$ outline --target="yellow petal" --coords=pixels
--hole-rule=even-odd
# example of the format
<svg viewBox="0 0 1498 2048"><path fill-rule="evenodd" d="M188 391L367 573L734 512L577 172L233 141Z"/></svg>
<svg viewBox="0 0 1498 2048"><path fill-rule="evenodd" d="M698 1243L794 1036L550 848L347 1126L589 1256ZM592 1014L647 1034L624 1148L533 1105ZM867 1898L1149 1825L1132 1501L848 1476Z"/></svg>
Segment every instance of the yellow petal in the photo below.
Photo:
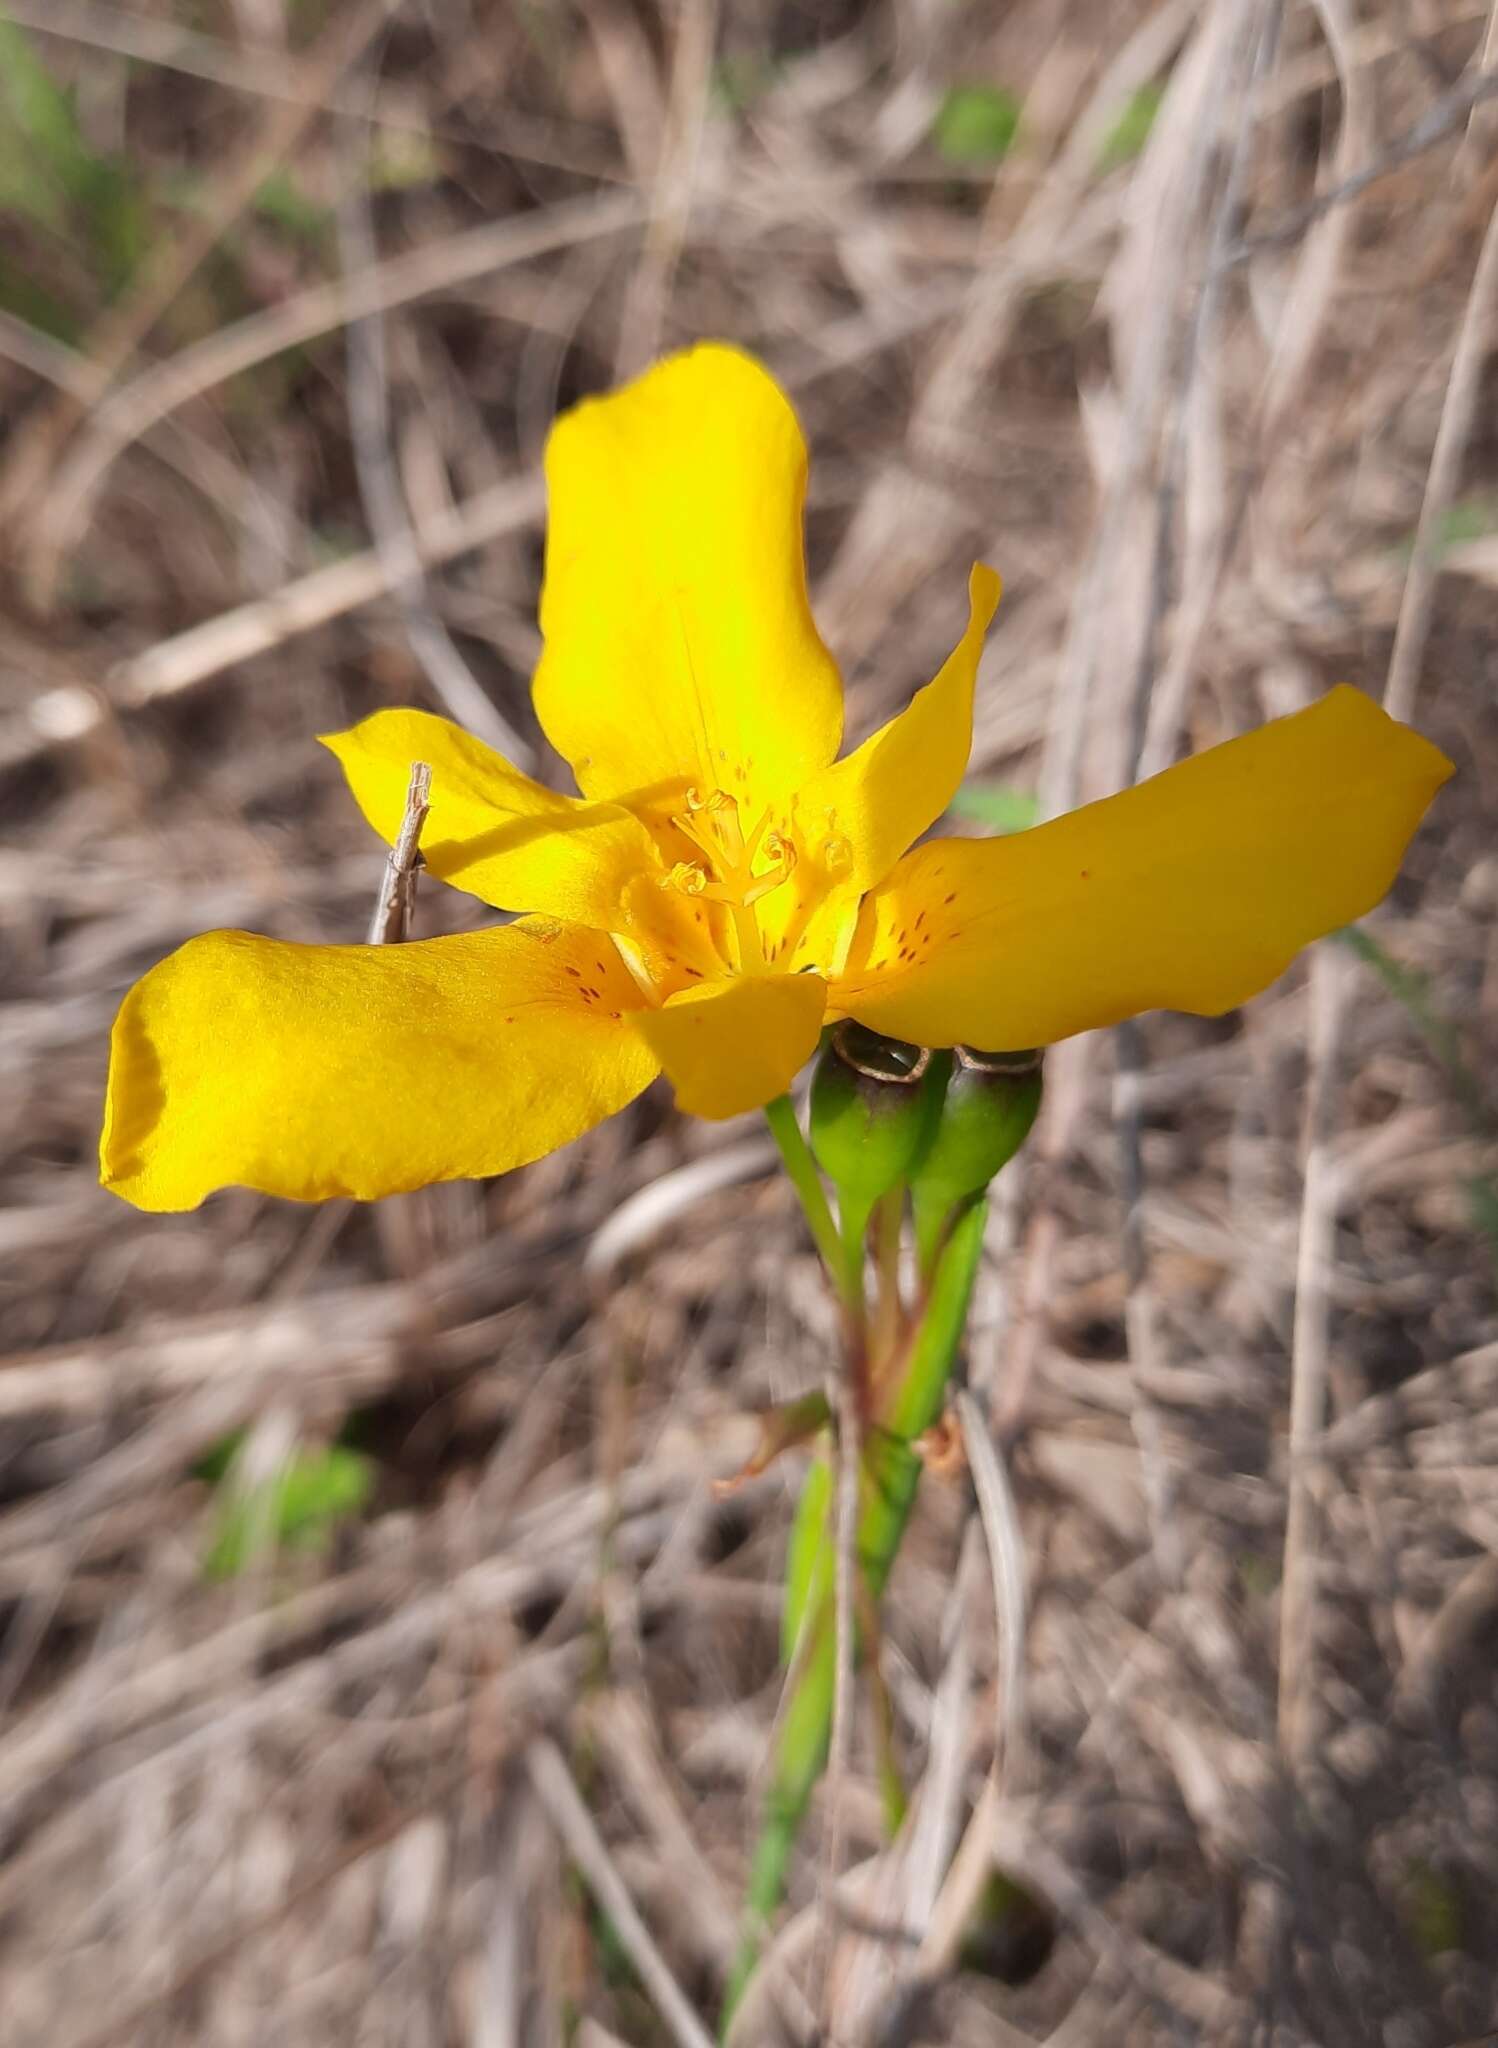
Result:
<svg viewBox="0 0 1498 2048"><path fill-rule="evenodd" d="M1159 1006L1210 1015L1235 1007L1272 981L1306 943L1369 911L1389 889L1410 838L1452 766L1438 750L1353 689L1342 685L1310 708L1183 762L1135 788L1011 838L931 841L909 854L866 903L845 975L832 990L834 1004L881 1031L930 1046L964 1042L995 1050L1040 1045Z"/></svg>
<svg viewBox="0 0 1498 2048"><path fill-rule="evenodd" d="M420 843L429 872L499 908L537 912L607 930L617 926L625 883L644 868L658 866L650 836L634 815L611 804L590 804L550 791L516 770L503 757L447 720L415 709L378 712L349 730L321 737L338 759L366 820L390 844L401 826L412 762L423 761L432 768L431 807Z"/></svg>
<svg viewBox="0 0 1498 2048"><path fill-rule="evenodd" d="M760 366L736 350L715 343L669 358L614 394L585 402L557 423L548 442L549 529L540 619L545 645L534 686L536 712L549 739L572 765L584 794L610 799L666 782L727 791L756 814L833 759L840 741L842 708L838 673L814 626L806 590L801 526L807 455L789 401Z"/></svg>
<svg viewBox="0 0 1498 2048"><path fill-rule="evenodd" d="M344 1195L365 1200L447 1179L497 1174L565 1144L625 1105L651 1081L658 1065L630 1021L640 997L607 939L594 932L533 920L475 934L390 946L311 946L227 931L195 938L147 974L127 995L115 1024L101 1157L102 1182L145 1210L193 1209L211 1190L233 1183L305 1201Z"/></svg>
<svg viewBox="0 0 1498 2048"><path fill-rule="evenodd" d="M716 1121L756 1108L782 1094L816 1048L826 1005L826 984L815 974L736 977L674 996L664 1008L639 1014L637 1025L676 1088L678 1106L689 1113Z"/></svg>
<svg viewBox="0 0 1498 2048"><path fill-rule="evenodd" d="M861 894L883 879L908 847L945 811L961 782L971 748L974 689L984 636L998 605L1002 583L995 572L982 563L973 566L969 583L969 619L963 635L934 680L918 692L907 707L849 755L810 780L799 793L797 814L804 824L831 816L829 828L850 847L852 863L846 886Z"/></svg>
<svg viewBox="0 0 1498 2048"><path fill-rule="evenodd" d="M849 755L809 780L797 794L793 817L801 854L787 885L767 899L758 913L768 957L786 971L810 965L826 971L838 961L852 931L860 897L888 874L901 855L945 810L961 781L971 747L973 694L984 635L1000 598L1000 578L984 564L974 564L969 583L969 620L962 637L935 679L918 693L907 707Z"/></svg>

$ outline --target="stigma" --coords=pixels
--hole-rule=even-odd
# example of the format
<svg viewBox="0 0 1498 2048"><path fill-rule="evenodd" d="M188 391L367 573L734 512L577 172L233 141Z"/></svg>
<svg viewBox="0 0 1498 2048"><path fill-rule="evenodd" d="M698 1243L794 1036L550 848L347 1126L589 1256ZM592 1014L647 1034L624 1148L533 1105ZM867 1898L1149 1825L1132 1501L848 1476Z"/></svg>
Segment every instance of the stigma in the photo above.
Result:
<svg viewBox="0 0 1498 2048"><path fill-rule="evenodd" d="M662 884L698 899L723 904L735 910L748 910L789 880L796 863L795 845L780 832L771 828L769 811L763 814L746 839L742 829L737 800L729 793L717 788L704 797L689 788L684 812L673 815L670 823L697 851L701 859L676 862L662 878Z"/></svg>

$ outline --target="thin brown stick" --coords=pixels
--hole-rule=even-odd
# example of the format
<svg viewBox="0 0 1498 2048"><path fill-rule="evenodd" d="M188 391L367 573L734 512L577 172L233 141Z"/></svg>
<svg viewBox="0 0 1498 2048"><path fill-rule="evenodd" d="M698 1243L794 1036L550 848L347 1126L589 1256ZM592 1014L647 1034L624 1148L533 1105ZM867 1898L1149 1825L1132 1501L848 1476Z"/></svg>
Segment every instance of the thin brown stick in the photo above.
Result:
<svg viewBox="0 0 1498 2048"><path fill-rule="evenodd" d="M1462 128L1475 108L1498 94L1498 72L1483 70L1457 85L1378 158L1303 205L1288 212L1268 228L1236 243L1222 256L1223 269L1234 268L1264 252L1295 244L1310 226L1334 208L1343 205Z"/></svg>
<svg viewBox="0 0 1498 2048"><path fill-rule="evenodd" d="M1458 175L1473 179L1480 175L1491 153L1495 130L1498 126L1493 108L1489 105L1474 108L1456 155L1455 165ZM1488 10L1483 44L1478 59L1478 71L1498 73L1498 4Z"/></svg>
<svg viewBox="0 0 1498 2048"><path fill-rule="evenodd" d="M469 1760L449 1772L430 1798L387 1816L286 1890L274 1902L192 1955L161 1989L150 1992L123 2012L116 2011L73 2042L70 2048L130 2048L150 2031L149 2022L158 2019L177 2001L231 1961L248 1944L284 1922L300 1908L325 1895L342 1875L371 1855L391 1845L418 1820L437 1811L474 1776L475 1765Z"/></svg>
<svg viewBox="0 0 1498 2048"><path fill-rule="evenodd" d="M692 1828L692 1814L683 1807L680 1790L669 1769L664 1736L649 1707L647 1688L615 1686L596 1697L586 1710L586 1735L598 1748L620 1790L654 1844L661 1865L667 1871L694 1950L723 1977L729 1969L739 1936L738 1919Z"/></svg>
<svg viewBox="0 0 1498 2048"><path fill-rule="evenodd" d="M417 537L390 445L389 371L384 309L374 309L347 322L348 407L360 498L376 548L387 569L410 648L442 710L525 771L533 765L533 751L496 708L467 665L432 602ZM339 245L345 275L357 275L379 267L367 177L372 131L370 116L378 80L372 71L364 89L369 105L362 119L350 116L343 126L346 141L343 189L338 210Z"/></svg>
<svg viewBox="0 0 1498 2048"><path fill-rule="evenodd" d="M1174 74L1170 94L1195 98L1194 118L1160 191L1161 211L1147 236L1143 273L1132 282L1146 287L1125 368L1118 450L1109 467L1087 557L1079 573L1057 679L1041 783L1042 807L1050 816L1075 806L1083 780L1083 749L1096 680L1116 627L1114 581L1168 391L1174 299L1163 287L1198 206L1226 100L1240 80L1258 42L1260 0L1239 0L1202 13L1195 41ZM1173 130L1163 123L1154 148L1174 147Z"/></svg>
<svg viewBox="0 0 1498 2048"><path fill-rule="evenodd" d="M1384 696L1385 707L1393 717L1407 721L1412 712L1421 663L1428 638L1437 579L1440 531L1458 484L1463 459L1473 428L1484 366L1492 350L1498 305L1498 210L1489 217L1459 332L1425 487L1412 556L1403 592Z"/></svg>
<svg viewBox="0 0 1498 2048"><path fill-rule="evenodd" d="M315 120L332 85L356 59L400 0L367 0L361 5L335 12L320 43L303 65L299 97L271 105L250 141L176 238L162 241L134 292L103 314L93 335L82 345L81 383L60 394L17 433L0 471L0 520L14 515L41 485L57 452L86 407L101 398L123 366L161 318L271 173L295 148L306 128Z"/></svg>
<svg viewBox="0 0 1498 2048"><path fill-rule="evenodd" d="M278 305L223 328L116 388L96 409L76 443L51 474L23 567L35 603L49 601L62 554L86 523L102 482L121 453L171 412L229 378L364 315L477 280L550 251L621 232L637 223L642 205L636 194L616 192L563 203L544 211L488 222L438 243L419 246L364 272L307 288Z"/></svg>
<svg viewBox="0 0 1498 2048"><path fill-rule="evenodd" d="M1320 1524L1317 1443L1324 1424L1329 1356L1330 1287L1333 1268L1339 1190L1331 1154L1337 1094L1335 1068L1350 984L1347 956L1325 945L1313 960L1311 982L1311 1035L1306 1122L1306 1155L1298 1247L1291 1371L1288 1501L1280 1620L1278 1722L1281 1747L1292 1764L1305 1756L1315 1728L1315 1613L1318 1593Z"/></svg>
<svg viewBox="0 0 1498 2048"><path fill-rule="evenodd" d="M268 596L232 608L163 641L118 666L111 680L111 693L123 708L133 708L186 689L391 593L399 566L374 548L299 578ZM526 477L501 481L432 519L418 534L419 557L427 566L450 560L524 529L540 517L545 499L540 479Z"/></svg>
<svg viewBox="0 0 1498 2048"><path fill-rule="evenodd" d="M533 1741L525 1754L529 1779L574 1862L605 1912L663 2022L680 2048L713 2048L711 2037L681 1989L644 1922L557 1746L544 1736Z"/></svg>
<svg viewBox="0 0 1498 2048"><path fill-rule="evenodd" d="M625 1199L592 1236L583 1259L583 1274L596 1282L606 1279L618 1266L676 1218L721 1189L767 1175L778 1161L772 1142L755 1137L735 1145L721 1146L654 1179Z"/></svg>
<svg viewBox="0 0 1498 2048"><path fill-rule="evenodd" d="M1290 1466L1279 1656L1279 1731L1282 1748L1293 1763L1307 1755L1315 1733L1315 1621L1320 1523L1318 1445L1325 1425L1332 1273L1340 1182L1330 1155L1336 1108L1336 1060L1351 986L1346 958L1326 946L1312 968L1312 1055L1307 1116L1307 1148L1297 1266L1289 1444ZM1384 701L1394 717L1409 718L1435 600L1437 535L1451 501L1474 420L1481 368L1490 348L1498 290L1498 214L1497 209L1489 218L1454 354L1396 631ZM1478 103L1475 94L1463 101L1463 111Z"/></svg>
<svg viewBox="0 0 1498 2048"><path fill-rule="evenodd" d="M432 772L429 764L418 762L412 764L401 827L386 859L382 883L368 932L368 943L375 945L402 942L407 938L414 906L417 874L420 865L419 840L429 812Z"/></svg>
<svg viewBox="0 0 1498 2048"><path fill-rule="evenodd" d="M1011 1795L1021 1787L1026 1773L1025 1643L1027 1600L1024 1540L1013 1492L980 1404L966 1388L957 1391L955 1401L990 1561L998 1642L999 1674L995 1752Z"/></svg>
<svg viewBox="0 0 1498 2048"><path fill-rule="evenodd" d="M982 379L1007 343L1035 253L1054 249L1057 234L1094 172L1100 149L1119 106L1168 62L1177 44L1189 32L1196 9L1193 0L1169 0L1149 15L1103 68L1064 145L1036 188L1017 233L976 267L950 330L941 337L912 418L909 438L914 447L937 441L972 411Z"/></svg>
<svg viewBox="0 0 1498 2048"><path fill-rule="evenodd" d="M94 0L9 0L5 12L13 22L34 32L185 77L204 80L243 96L313 105L330 114L360 112L360 95L311 75L297 53L233 43L186 26ZM572 151L557 140L557 122L507 109L503 128L492 135L474 131L472 125L433 119L424 105L399 92L373 108L374 125L391 135L454 143L466 149L523 162L535 162L605 182L617 176L616 168L599 152Z"/></svg>
<svg viewBox="0 0 1498 2048"><path fill-rule="evenodd" d="M625 297L616 367L621 378L638 372L659 349L668 299L686 237L710 106L717 0L677 0L673 58L666 119L658 148L648 221L640 254Z"/></svg>
<svg viewBox="0 0 1498 2048"><path fill-rule="evenodd" d="M1267 68L1274 39L1276 7L1266 3L1245 13L1234 61L1247 74L1250 88L1237 95L1238 117L1227 164L1209 215L1205 269L1181 325L1177 346L1182 358L1165 427L1153 500L1154 538L1146 613L1132 693L1125 716L1128 783L1139 780L1150 719L1150 707L1177 573L1178 507L1186 486L1187 447L1197 387L1220 313L1221 293L1213 260L1224 244L1241 202L1253 130L1251 85ZM1146 1181L1142 1150L1142 1080L1145 1064L1144 1041L1136 1020L1126 1020L1114 1033L1117 1064L1114 1099L1125 1210L1121 1240L1126 1284L1125 1326L1131 1370L1131 1424L1140 1453L1154 1557L1164 1584L1175 1585L1182 1574L1181 1548L1173 1508L1173 1482L1158 1412L1145 1387L1159 1360L1158 1308L1153 1287L1145 1215ZM1196 117L1210 132L1219 126L1223 110L1211 96Z"/></svg>

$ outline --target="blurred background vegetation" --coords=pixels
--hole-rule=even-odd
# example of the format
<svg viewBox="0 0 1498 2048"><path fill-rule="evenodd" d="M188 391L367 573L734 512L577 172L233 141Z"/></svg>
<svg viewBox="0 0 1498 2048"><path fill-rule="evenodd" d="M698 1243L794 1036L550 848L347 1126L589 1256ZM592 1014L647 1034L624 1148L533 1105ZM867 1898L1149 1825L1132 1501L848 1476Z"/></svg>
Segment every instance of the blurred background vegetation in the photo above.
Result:
<svg viewBox="0 0 1498 2048"><path fill-rule="evenodd" d="M704 334L755 348L793 391L814 451L807 540L820 622L846 673L854 738L902 703L951 646L976 555L1004 572L960 829L1009 832L1353 679L1432 735L1459 766L1388 905L1241 1016L1164 1019L1056 1052L1038 1144L996 1205L969 1370L1018 1495L1030 1605L1023 1700L998 1700L993 1590L964 1475L931 1477L893 1587L884 1657L914 1814L886 1849L870 1741L804 1843L770 1981L738 2041L1443 2044L1498 2038L1498 1114L1491 1077L1498 1024L1498 435L1498 16L1466 0L269 0L0 0L0 2038L7 2048L666 2043L694 2037L649 1975L631 1899L690 2013L711 2027L728 1962L776 1680L777 1599L796 1460L720 1498L754 1436L749 1409L820 1385L835 1334L808 1245L757 1127L686 1128L659 1090L572 1150L500 1182L312 1211L229 1192L190 1217L143 1218L93 1185L106 1033L127 982L194 931L223 924L324 941L362 937L383 862L313 735L391 703L444 711L560 785L527 703L544 519L538 456L556 410ZM417 932L473 925L481 907L429 886ZM849 1872L842 1915L827 1910L831 1836ZM1018 1715L1023 1741L995 1759L996 1710Z"/></svg>

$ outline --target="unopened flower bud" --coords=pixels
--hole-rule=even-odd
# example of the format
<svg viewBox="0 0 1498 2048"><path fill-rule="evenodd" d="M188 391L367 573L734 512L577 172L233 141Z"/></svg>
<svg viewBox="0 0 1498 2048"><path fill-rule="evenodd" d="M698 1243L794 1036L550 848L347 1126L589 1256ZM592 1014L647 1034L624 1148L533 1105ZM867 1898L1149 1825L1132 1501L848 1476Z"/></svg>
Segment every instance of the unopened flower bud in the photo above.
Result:
<svg viewBox="0 0 1498 2048"><path fill-rule="evenodd" d="M1033 1125L1041 1100L1041 1054L1037 1051L987 1053L959 1045L954 1051L952 1071L930 1141L910 1178L918 1210L944 1216L960 1201L983 1190L1020 1147Z"/></svg>
<svg viewBox="0 0 1498 2048"><path fill-rule="evenodd" d="M811 1083L809 1141L820 1166L839 1189L861 1205L871 1204L907 1177L928 1135L932 1111L932 1090L926 1085L932 1057L927 1050L879 1034L849 1019L835 1027L821 1053Z"/></svg>

